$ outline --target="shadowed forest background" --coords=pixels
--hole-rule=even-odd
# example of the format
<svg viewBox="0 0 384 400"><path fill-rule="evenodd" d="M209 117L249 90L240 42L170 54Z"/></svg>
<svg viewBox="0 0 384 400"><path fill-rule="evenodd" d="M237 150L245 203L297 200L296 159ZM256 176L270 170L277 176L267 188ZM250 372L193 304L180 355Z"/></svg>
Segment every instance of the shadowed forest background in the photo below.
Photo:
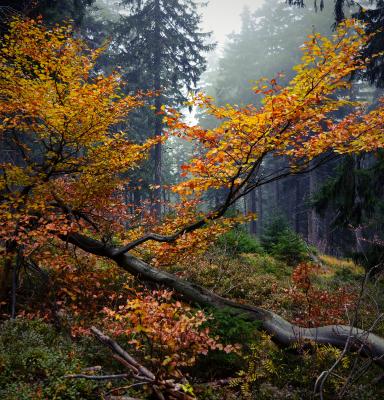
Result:
<svg viewBox="0 0 384 400"><path fill-rule="evenodd" d="M206 3L190 0L93 0L33 1L0 1L0 278L0 399L34 399L187 399L381 399L383 395L384 337L383 313L384 213L384 91L384 2L380 0L354 1L336 0L302 1L268 0L236 10L242 21L239 29L229 27L225 43L204 29Z"/></svg>

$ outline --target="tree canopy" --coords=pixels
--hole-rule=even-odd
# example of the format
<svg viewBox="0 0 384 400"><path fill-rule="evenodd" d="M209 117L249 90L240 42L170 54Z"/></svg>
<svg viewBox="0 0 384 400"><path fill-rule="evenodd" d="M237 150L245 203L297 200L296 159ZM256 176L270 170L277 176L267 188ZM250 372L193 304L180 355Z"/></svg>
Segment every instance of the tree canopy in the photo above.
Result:
<svg viewBox="0 0 384 400"><path fill-rule="evenodd" d="M307 327L294 325L272 311L229 300L161 268L177 258L201 251L236 222L247 217L228 214L233 205L257 187L293 174L303 174L335 153L346 154L378 151L384 147L384 102L380 101L374 109L366 110L365 104L344 94L349 87L351 74L366 68L362 53L371 39L359 22L352 19L339 24L331 38L313 32L302 46L302 60L295 68L295 75L285 87L281 85L278 77L259 80L252 91L261 97L260 106L216 105L214 99L199 93L188 105L199 107L217 120L216 127L208 129L186 123L178 109L162 107L162 120L168 135L174 135L194 144L196 155L182 167L183 180L171 188L177 201L160 221L149 215L147 221L124 203L122 187L128 183L126 172L137 169L155 145L166 140L166 136L156 136L141 143L132 140L129 132L121 132L118 125L134 110L144 106L159 94L151 92L127 95L124 90L124 81L118 72L106 75L94 70L96 59L104 49L91 50L68 26L45 27L41 20L14 18L0 48L0 136L8 157L1 162L0 193L1 252L5 260L4 275L20 267L20 259L33 261L34 265L44 264L52 268L71 245L86 253L113 261L122 270L145 281L161 285L178 293L187 301L228 311L230 315L243 316L252 321L260 321L262 326L277 342L288 345L300 338L344 348L353 339L354 349L372 356L376 364L383 365L384 339L354 326L338 325ZM148 338L159 336L150 326L159 322L148 310L159 306L159 300L140 298L121 308L124 318L130 318L132 308L141 311ZM265 174L261 167L267 156L286 156L290 165ZM192 330L199 353L225 347ZM225 198L210 210L203 203L205 192L224 189ZM197 317L180 318L178 328L199 327L205 320L199 313ZM341 120L333 119L334 112L347 105L352 111ZM171 338L174 333L172 325L161 333ZM161 312L164 317L175 312L163 305ZM175 340L172 346L184 353L183 344ZM109 340L96 332L101 338L116 350ZM304 264L299 273L308 269Z"/></svg>
<svg viewBox="0 0 384 400"><path fill-rule="evenodd" d="M92 67L100 51L90 51L81 40L72 38L70 27L48 29L43 27L40 21L15 20L2 48L2 135L18 162L3 163L2 184L2 206L3 234L11 241L28 243L27 236L31 239L45 236L35 233L35 229L44 229L51 234L66 235L88 229L99 231L101 220L112 222L110 201L116 207L118 189L122 182L121 173L136 166L158 139L148 141L142 145L131 143L125 133L110 131L129 111L143 104L143 98L120 95L121 80L117 74L92 76ZM184 226L182 221L175 234L167 239L145 236L136 243L128 245L129 250L146 241L176 241L181 235L204 226L207 220L214 220L222 216L231 205L255 187L290 173L286 170L278 171L270 176L259 176L257 172L263 159L270 153L289 156L294 174L308 168L308 161L331 150L341 153L372 151L383 147L381 103L376 109L364 114L363 105L344 97L330 97L335 91L349 87L348 78L352 72L364 68L363 62L357 57L368 39L354 20L342 24L331 39L314 34L307 41L303 50L303 62L296 67L296 75L287 87L280 87L276 80L269 81L261 80L254 92L264 95L263 105L259 108L252 106L241 108L231 106L217 107L210 98L199 95L195 102L222 123L215 129L204 129L183 123L178 112L170 110L164 120L173 132L195 142L205 149L201 158L197 157L182 167L188 179L173 188L186 202L192 194L197 197L207 189L229 188L227 199L215 210L211 211L191 225ZM348 104L357 110L340 121L331 121L327 115ZM16 214L19 221L15 228L13 222ZM329 129L323 131L324 122Z"/></svg>

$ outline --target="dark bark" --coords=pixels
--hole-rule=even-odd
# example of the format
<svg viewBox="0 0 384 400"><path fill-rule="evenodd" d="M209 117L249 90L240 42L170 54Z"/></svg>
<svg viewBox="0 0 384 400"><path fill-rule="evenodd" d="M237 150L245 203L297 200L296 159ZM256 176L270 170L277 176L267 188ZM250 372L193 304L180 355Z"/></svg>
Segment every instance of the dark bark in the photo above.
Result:
<svg viewBox="0 0 384 400"><path fill-rule="evenodd" d="M162 103L161 86L161 78L162 60L161 53L160 14L160 5L159 0L155 0L155 12L154 47L154 63L153 67L154 71L154 88L157 93L157 97L155 99L155 130L154 135L157 137L162 135L162 120L161 109L163 102ZM154 174L155 196L155 202L154 209L157 216L161 218L161 213L162 209L161 205L162 193L162 143L157 143L154 148Z"/></svg>
<svg viewBox="0 0 384 400"><path fill-rule="evenodd" d="M308 240L311 245L317 246L319 238L319 228L320 224L317 212L313 207L308 210ZM311 199L319 188L317 172L318 171L314 170L309 174L309 196Z"/></svg>
<svg viewBox="0 0 384 400"><path fill-rule="evenodd" d="M263 208L263 192L262 188L258 188L257 190L258 206L257 222L258 230L259 234L262 234L263 230L264 213Z"/></svg>
<svg viewBox="0 0 384 400"><path fill-rule="evenodd" d="M4 300L9 301L9 295L12 291L13 279L13 271L15 267L14 263L15 261L15 255L17 250L14 242L8 242L5 246L5 251L3 259L3 263L4 263L3 267L0 267L0 300Z"/></svg>
<svg viewBox="0 0 384 400"><path fill-rule="evenodd" d="M4 266L0 268L0 300L8 300L8 296L12 286L12 271L13 267L12 264L12 260L9 258L7 258L3 257L5 258L4 262Z"/></svg>
<svg viewBox="0 0 384 400"><path fill-rule="evenodd" d="M300 233L300 209L301 199L300 194L301 196L300 185L300 181L301 180L297 179L295 181L295 229L296 233Z"/></svg>
<svg viewBox="0 0 384 400"><path fill-rule="evenodd" d="M257 202L258 200L256 194L256 189L252 191L251 191L249 195L249 211L254 214L257 214ZM254 219L250 222L250 233L254 235L257 235L257 221L258 220Z"/></svg>

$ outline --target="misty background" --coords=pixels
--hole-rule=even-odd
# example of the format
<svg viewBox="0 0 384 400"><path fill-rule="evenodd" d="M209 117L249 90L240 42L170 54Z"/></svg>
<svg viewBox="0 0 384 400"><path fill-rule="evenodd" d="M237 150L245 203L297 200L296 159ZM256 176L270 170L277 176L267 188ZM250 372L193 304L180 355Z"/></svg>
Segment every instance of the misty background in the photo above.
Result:
<svg viewBox="0 0 384 400"><path fill-rule="evenodd" d="M42 13L48 23L60 22L69 18L73 20L77 31L94 47L109 43L98 64L99 72L108 73L118 68L126 85L126 93L134 93L138 90L160 91L160 95L149 101L150 107L136 110L120 128L128 131L130 139L140 142L151 136L162 136L166 129L161 116L162 107L174 107L182 110L189 124L199 124L208 129L216 126L217 121L185 106L193 94L202 90L215 99L218 105L234 104L240 107L249 104L261 107L260 98L251 90L258 78L277 79L281 85L287 84L294 75L292 68L301 60L300 46L313 31L330 36L339 18L355 15L361 8L354 6L345 6L342 10L334 8L335 1L257 0L210 0L205 7L200 1L180 0L87 0L75 1L67 0L60 2L42 1L26 9L24 1L8 2L1 9L4 15L10 10L26 12L33 16ZM361 228L360 234L369 237L380 235L384 214L382 206L383 190L381 168L383 160L371 154L357 156L341 156L305 175L289 177L258 188L248 195L232 212L255 213L258 219L241 228L260 238L273 220L279 219L285 223L309 245L316 246L320 251L336 255L349 256L359 252L354 231ZM167 204L175 200L168 187L180 180L181 165L201 150L177 138L172 138L163 145L158 144L143 167L131 177L130 186L126 188L127 205L151 204L157 215L165 215L169 210ZM355 76L349 96L374 105L382 93L384 71L381 58L369 65L364 76ZM270 157L262 166L264 175L287 166L287 160L281 157ZM225 189L208 192L206 200L207 207L213 207L225 197ZM358 3L375 12L375 2L363 0ZM373 29L380 19L369 20L369 14L365 13L360 18L367 18ZM370 50L373 54L381 46L379 41ZM372 251L373 263L378 253L374 245ZM333 117L338 119L347 113L346 109Z"/></svg>

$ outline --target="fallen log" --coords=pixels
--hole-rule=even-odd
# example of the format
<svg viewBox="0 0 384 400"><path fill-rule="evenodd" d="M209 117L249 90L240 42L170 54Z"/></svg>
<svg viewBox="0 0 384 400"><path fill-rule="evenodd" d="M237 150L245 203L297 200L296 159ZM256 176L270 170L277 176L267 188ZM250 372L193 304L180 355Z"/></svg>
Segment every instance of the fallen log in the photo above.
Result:
<svg viewBox="0 0 384 400"><path fill-rule="evenodd" d="M197 284L186 281L164 271L157 269L128 253L126 254L116 253L113 248L107 246L102 242L77 234L67 236L67 241L87 252L114 260L119 267L141 280L161 285L176 292L186 301L197 304L201 306L222 309L235 316L241 316L250 321L259 321L263 329L272 336L274 341L284 346L289 346L299 341L307 341L319 344L328 344L343 349L348 341L352 350L358 349L361 354L371 358L379 365L384 368L384 339L379 336L365 330L346 325L332 325L313 328L305 328L292 324L272 311L245 304L241 304L218 295Z"/></svg>

